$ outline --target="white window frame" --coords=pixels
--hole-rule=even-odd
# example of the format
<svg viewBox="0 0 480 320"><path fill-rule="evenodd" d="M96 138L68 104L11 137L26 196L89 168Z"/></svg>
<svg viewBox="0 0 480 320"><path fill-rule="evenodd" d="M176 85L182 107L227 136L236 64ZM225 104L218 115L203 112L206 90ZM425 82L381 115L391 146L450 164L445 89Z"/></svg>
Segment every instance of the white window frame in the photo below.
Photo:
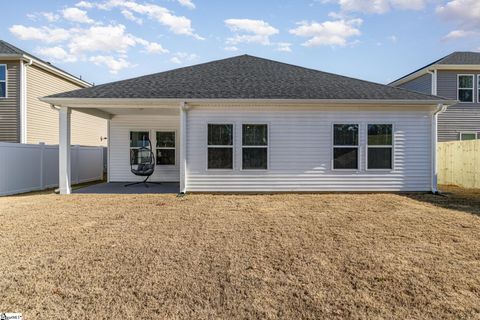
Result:
<svg viewBox="0 0 480 320"><path fill-rule="evenodd" d="M367 123L365 127L365 133L366 155L365 157L366 161L365 165L366 169L366 171L386 171L390 172L395 170L395 126L393 123L389 123L371 122L372 123ZM368 126L370 125L391 125L392 127L392 144L390 145L369 145L368 140ZM382 168L376 169L370 169L368 163L368 149L370 148L391 148L391 153L392 157L391 162L391 168L381 169Z"/></svg>
<svg viewBox="0 0 480 320"><path fill-rule="evenodd" d="M236 128L235 123L231 122L210 122L206 124L206 149L206 170L209 171L226 171L230 172L235 170L235 157L236 159L235 150L235 133ZM227 168L209 168L208 165L208 149L211 148L231 148L232 150L232 167L231 169ZM232 125L232 145L209 145L208 142L208 126L210 125Z"/></svg>
<svg viewBox="0 0 480 320"><path fill-rule="evenodd" d="M358 172L360 171L360 157L361 159L360 150L361 152L360 145L361 140L360 142L361 133L360 135L361 127L362 127L360 123L354 121L348 122L350 121L347 121L343 122L336 122L331 124L331 142L332 146L331 151L331 170L334 171ZM334 129L335 125L343 125L347 124L358 125L358 135L357 140L358 144L356 145L335 145L334 133ZM356 148L357 150L357 168L355 169L347 169L349 168L341 169L343 168L338 169L334 167L334 152L335 148Z"/></svg>
<svg viewBox="0 0 480 320"><path fill-rule="evenodd" d="M150 129L139 129L135 128L133 129L129 129L128 134L128 139L129 143L128 147L129 151L129 155L128 160L129 158L129 166L131 162L130 156L131 158L131 150L135 149L139 149L142 147L131 147L130 144L130 138L131 132L148 132L149 136L149 139L152 144L152 148L153 147L152 136L152 130ZM155 156L155 160L156 162L156 158Z"/></svg>
<svg viewBox="0 0 480 320"><path fill-rule="evenodd" d="M459 134L459 140L462 141L470 141L468 140L463 140L462 137L463 134L474 134L476 138L475 140L480 139L480 132L472 131L460 131Z"/></svg>
<svg viewBox="0 0 480 320"><path fill-rule="evenodd" d="M477 74L477 91L476 89L477 93L477 103L480 103L480 74ZM478 136L477 137L478 139Z"/></svg>
<svg viewBox="0 0 480 320"><path fill-rule="evenodd" d="M155 151L155 166L158 166L162 168L171 167L176 167L177 165L177 153L178 155L177 148L177 131L175 130L162 129L160 130L156 130L154 131L155 135L155 143L153 147L153 143L152 141L152 146ZM167 165L157 164L157 150L162 150L160 149L170 150L174 150L175 152L174 164L173 165L171 164ZM172 133L173 131L174 135L174 139L175 145L174 147L157 147L157 132Z"/></svg>
<svg viewBox="0 0 480 320"><path fill-rule="evenodd" d="M473 74L457 74L457 99L459 102L460 103L474 103L475 101L475 75ZM468 76L472 78L472 87L470 88L460 88L459 84L459 80L461 76ZM459 91L461 90L472 90L472 101L460 101L459 98Z"/></svg>
<svg viewBox="0 0 480 320"><path fill-rule="evenodd" d="M243 171L268 171L270 167L270 152L269 148L270 144L270 123L264 122L245 122L241 124L241 149L242 151L240 157L241 157L241 161L240 170ZM267 168L265 169L243 169L243 149L246 148L266 148L267 150ZM253 146L247 145L243 146L243 125L266 125L267 127L267 145Z"/></svg>
<svg viewBox="0 0 480 320"><path fill-rule="evenodd" d="M0 80L0 82L5 82L5 95L4 97L0 96L0 99L7 99L8 97L8 71L7 64L0 64L0 66L4 66L5 68L5 80Z"/></svg>

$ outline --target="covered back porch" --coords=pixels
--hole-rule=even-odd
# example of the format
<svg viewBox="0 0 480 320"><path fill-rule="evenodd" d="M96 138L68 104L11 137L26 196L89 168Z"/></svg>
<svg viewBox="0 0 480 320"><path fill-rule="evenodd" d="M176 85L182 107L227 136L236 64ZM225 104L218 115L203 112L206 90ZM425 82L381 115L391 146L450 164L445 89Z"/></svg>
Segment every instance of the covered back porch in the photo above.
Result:
<svg viewBox="0 0 480 320"><path fill-rule="evenodd" d="M51 106L59 111L59 186L60 194L72 194L70 149L71 133L71 111L74 110L102 118L108 121L107 183L76 190L75 193L185 193L186 151L186 118L187 104L183 102L166 102L146 101L99 101L83 102L73 101L69 102L59 101ZM162 183L158 184L124 186L129 182L142 182L147 177L134 174L131 170L131 154L135 155L139 148L144 146L150 147L154 157L154 171L147 181ZM147 139L151 144L144 144Z"/></svg>

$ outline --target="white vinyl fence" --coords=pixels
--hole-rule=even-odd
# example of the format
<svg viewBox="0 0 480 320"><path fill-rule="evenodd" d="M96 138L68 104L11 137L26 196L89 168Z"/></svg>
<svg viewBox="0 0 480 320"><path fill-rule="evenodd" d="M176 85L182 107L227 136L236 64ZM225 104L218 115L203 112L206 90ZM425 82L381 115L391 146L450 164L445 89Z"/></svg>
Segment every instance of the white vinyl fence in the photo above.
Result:
<svg viewBox="0 0 480 320"><path fill-rule="evenodd" d="M0 195L9 195L37 190L41 190L58 186L59 175L58 156L58 145L6 143L0 142ZM94 147L72 146L71 153L71 176L72 184L76 184L90 181L101 180L103 177L103 147Z"/></svg>

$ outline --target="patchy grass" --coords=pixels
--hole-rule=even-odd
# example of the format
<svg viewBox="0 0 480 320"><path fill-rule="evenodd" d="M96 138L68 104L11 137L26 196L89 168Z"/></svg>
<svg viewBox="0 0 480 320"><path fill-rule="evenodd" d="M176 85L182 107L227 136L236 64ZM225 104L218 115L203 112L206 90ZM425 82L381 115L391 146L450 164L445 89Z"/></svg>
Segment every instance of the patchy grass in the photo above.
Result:
<svg viewBox="0 0 480 320"><path fill-rule="evenodd" d="M22 312L25 319L67 319L96 318L100 319L217 318L442 319L478 319L480 315L480 233L480 206L475 195L471 200L458 189L448 196L377 194L189 195L183 199L168 195L79 195L63 196L44 194L0 198L0 311Z"/></svg>

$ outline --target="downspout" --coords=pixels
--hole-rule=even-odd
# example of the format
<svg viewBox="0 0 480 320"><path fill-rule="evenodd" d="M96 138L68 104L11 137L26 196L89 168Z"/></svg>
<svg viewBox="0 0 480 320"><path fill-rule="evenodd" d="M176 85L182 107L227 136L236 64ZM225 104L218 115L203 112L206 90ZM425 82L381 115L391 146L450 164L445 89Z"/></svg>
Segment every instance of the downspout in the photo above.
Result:
<svg viewBox="0 0 480 320"><path fill-rule="evenodd" d="M187 144L187 112L189 107L185 101L180 104L180 135L181 141L180 146L181 144L180 157L180 194L185 194L187 190Z"/></svg>
<svg viewBox="0 0 480 320"><path fill-rule="evenodd" d="M437 104L437 110L433 113L432 118L432 122L431 126L432 132L431 137L432 135L432 147L431 151L432 157L431 156L432 161L431 166L431 190L433 194L438 194L438 188L437 184L438 184L437 178L438 174L437 155L438 128L438 114L445 112L448 106L443 104Z"/></svg>
<svg viewBox="0 0 480 320"><path fill-rule="evenodd" d="M33 61L30 58L26 64L23 60L20 60L20 116L20 143L27 143L27 78L26 67L32 65Z"/></svg>

